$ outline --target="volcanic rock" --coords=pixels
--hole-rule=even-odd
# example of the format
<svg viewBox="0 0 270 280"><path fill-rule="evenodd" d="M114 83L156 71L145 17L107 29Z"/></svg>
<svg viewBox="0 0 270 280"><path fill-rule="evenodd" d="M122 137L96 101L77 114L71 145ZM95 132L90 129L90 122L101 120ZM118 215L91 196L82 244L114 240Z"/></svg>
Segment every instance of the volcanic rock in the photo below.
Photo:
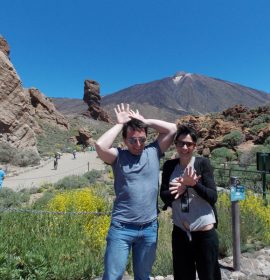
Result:
<svg viewBox="0 0 270 280"><path fill-rule="evenodd" d="M9 59L10 49L10 48L6 40L0 35L0 51L2 51Z"/></svg>
<svg viewBox="0 0 270 280"><path fill-rule="evenodd" d="M52 125L58 126L61 129L67 130L68 126L68 122L61 114L57 112L52 102L36 89L24 89L20 79L13 65L9 59L9 47L5 40L1 37L0 44L0 114L0 142L7 143L12 146L18 148L31 148L37 152L36 143L36 134L42 132L42 130L38 123L42 121L48 122Z"/></svg>
<svg viewBox="0 0 270 280"><path fill-rule="evenodd" d="M101 98L100 95L100 88L99 83L93 80L85 80L84 85L84 95L83 99L85 103L87 103L89 107L87 111L83 114L89 117L92 117L93 119L111 123L112 121L108 114L101 108L100 103Z"/></svg>
<svg viewBox="0 0 270 280"><path fill-rule="evenodd" d="M93 141L91 133L84 128L80 128L78 132L79 134L80 135L76 136L77 142L85 147L92 146L94 145L94 139Z"/></svg>

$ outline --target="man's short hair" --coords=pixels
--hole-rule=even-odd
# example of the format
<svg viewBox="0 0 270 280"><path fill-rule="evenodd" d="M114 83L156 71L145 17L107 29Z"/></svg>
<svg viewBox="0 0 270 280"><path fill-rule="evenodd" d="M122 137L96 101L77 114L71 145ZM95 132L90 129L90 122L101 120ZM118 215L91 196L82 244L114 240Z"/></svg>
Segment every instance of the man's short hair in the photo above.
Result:
<svg viewBox="0 0 270 280"><path fill-rule="evenodd" d="M175 140L177 140L178 139L180 135L190 135L194 143L196 143L198 139L198 137L197 133L195 129L189 125L178 125L177 127L177 131L175 136Z"/></svg>
<svg viewBox="0 0 270 280"><path fill-rule="evenodd" d="M122 131L122 136L125 140L127 138L127 134L128 128L130 128L134 131L139 131L144 130L147 137L148 128L146 124L141 121L137 119L131 119L131 120L124 124Z"/></svg>

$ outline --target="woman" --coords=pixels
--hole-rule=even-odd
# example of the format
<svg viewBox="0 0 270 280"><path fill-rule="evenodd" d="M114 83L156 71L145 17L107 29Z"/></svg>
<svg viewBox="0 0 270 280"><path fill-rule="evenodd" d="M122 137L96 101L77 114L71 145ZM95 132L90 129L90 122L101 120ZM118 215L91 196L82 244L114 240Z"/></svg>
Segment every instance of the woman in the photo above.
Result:
<svg viewBox="0 0 270 280"><path fill-rule="evenodd" d="M187 126L179 126L175 138L175 145L179 158L166 161L163 167L162 181L160 194L162 199L165 204L164 209L167 209L168 206L172 207L173 220L172 245L174 280L196 280L196 269L200 280L217 280L221 279L221 274L218 262L218 237L215 228L217 224L217 218L215 206L217 195L216 186L214 180L212 168L208 159L201 157L194 157L193 153L196 147L197 135L195 130Z"/></svg>

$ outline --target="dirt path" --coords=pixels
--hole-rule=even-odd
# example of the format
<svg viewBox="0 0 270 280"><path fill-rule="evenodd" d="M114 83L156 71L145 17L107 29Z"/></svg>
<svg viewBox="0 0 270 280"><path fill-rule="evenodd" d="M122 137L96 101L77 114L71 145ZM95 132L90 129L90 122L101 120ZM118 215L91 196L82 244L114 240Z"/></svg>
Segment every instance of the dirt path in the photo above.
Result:
<svg viewBox="0 0 270 280"><path fill-rule="evenodd" d="M40 167L27 170L23 173L16 176L7 176L3 183L3 187L11 188L16 191L18 191L25 188L38 187L44 183L48 182L53 183L66 176L71 175L80 175L88 171L93 169L100 170L104 170L104 165L102 161L98 158L95 151L77 153L75 160L72 154L63 154L58 162L58 167L55 171L53 165L53 160L51 160L46 164Z"/></svg>

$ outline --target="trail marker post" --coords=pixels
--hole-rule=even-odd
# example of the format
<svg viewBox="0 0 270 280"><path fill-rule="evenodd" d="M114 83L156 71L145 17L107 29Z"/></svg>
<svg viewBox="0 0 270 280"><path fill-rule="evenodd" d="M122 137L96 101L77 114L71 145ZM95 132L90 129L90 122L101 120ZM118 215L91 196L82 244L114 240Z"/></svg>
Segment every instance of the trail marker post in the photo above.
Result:
<svg viewBox="0 0 270 280"><path fill-rule="evenodd" d="M239 200L244 200L245 198L245 190L244 186L241 186L238 177L232 176L230 178L230 195L231 201L232 223L232 228L233 250L233 267L235 271L239 271L240 269L240 257L241 253L240 244L240 215Z"/></svg>

